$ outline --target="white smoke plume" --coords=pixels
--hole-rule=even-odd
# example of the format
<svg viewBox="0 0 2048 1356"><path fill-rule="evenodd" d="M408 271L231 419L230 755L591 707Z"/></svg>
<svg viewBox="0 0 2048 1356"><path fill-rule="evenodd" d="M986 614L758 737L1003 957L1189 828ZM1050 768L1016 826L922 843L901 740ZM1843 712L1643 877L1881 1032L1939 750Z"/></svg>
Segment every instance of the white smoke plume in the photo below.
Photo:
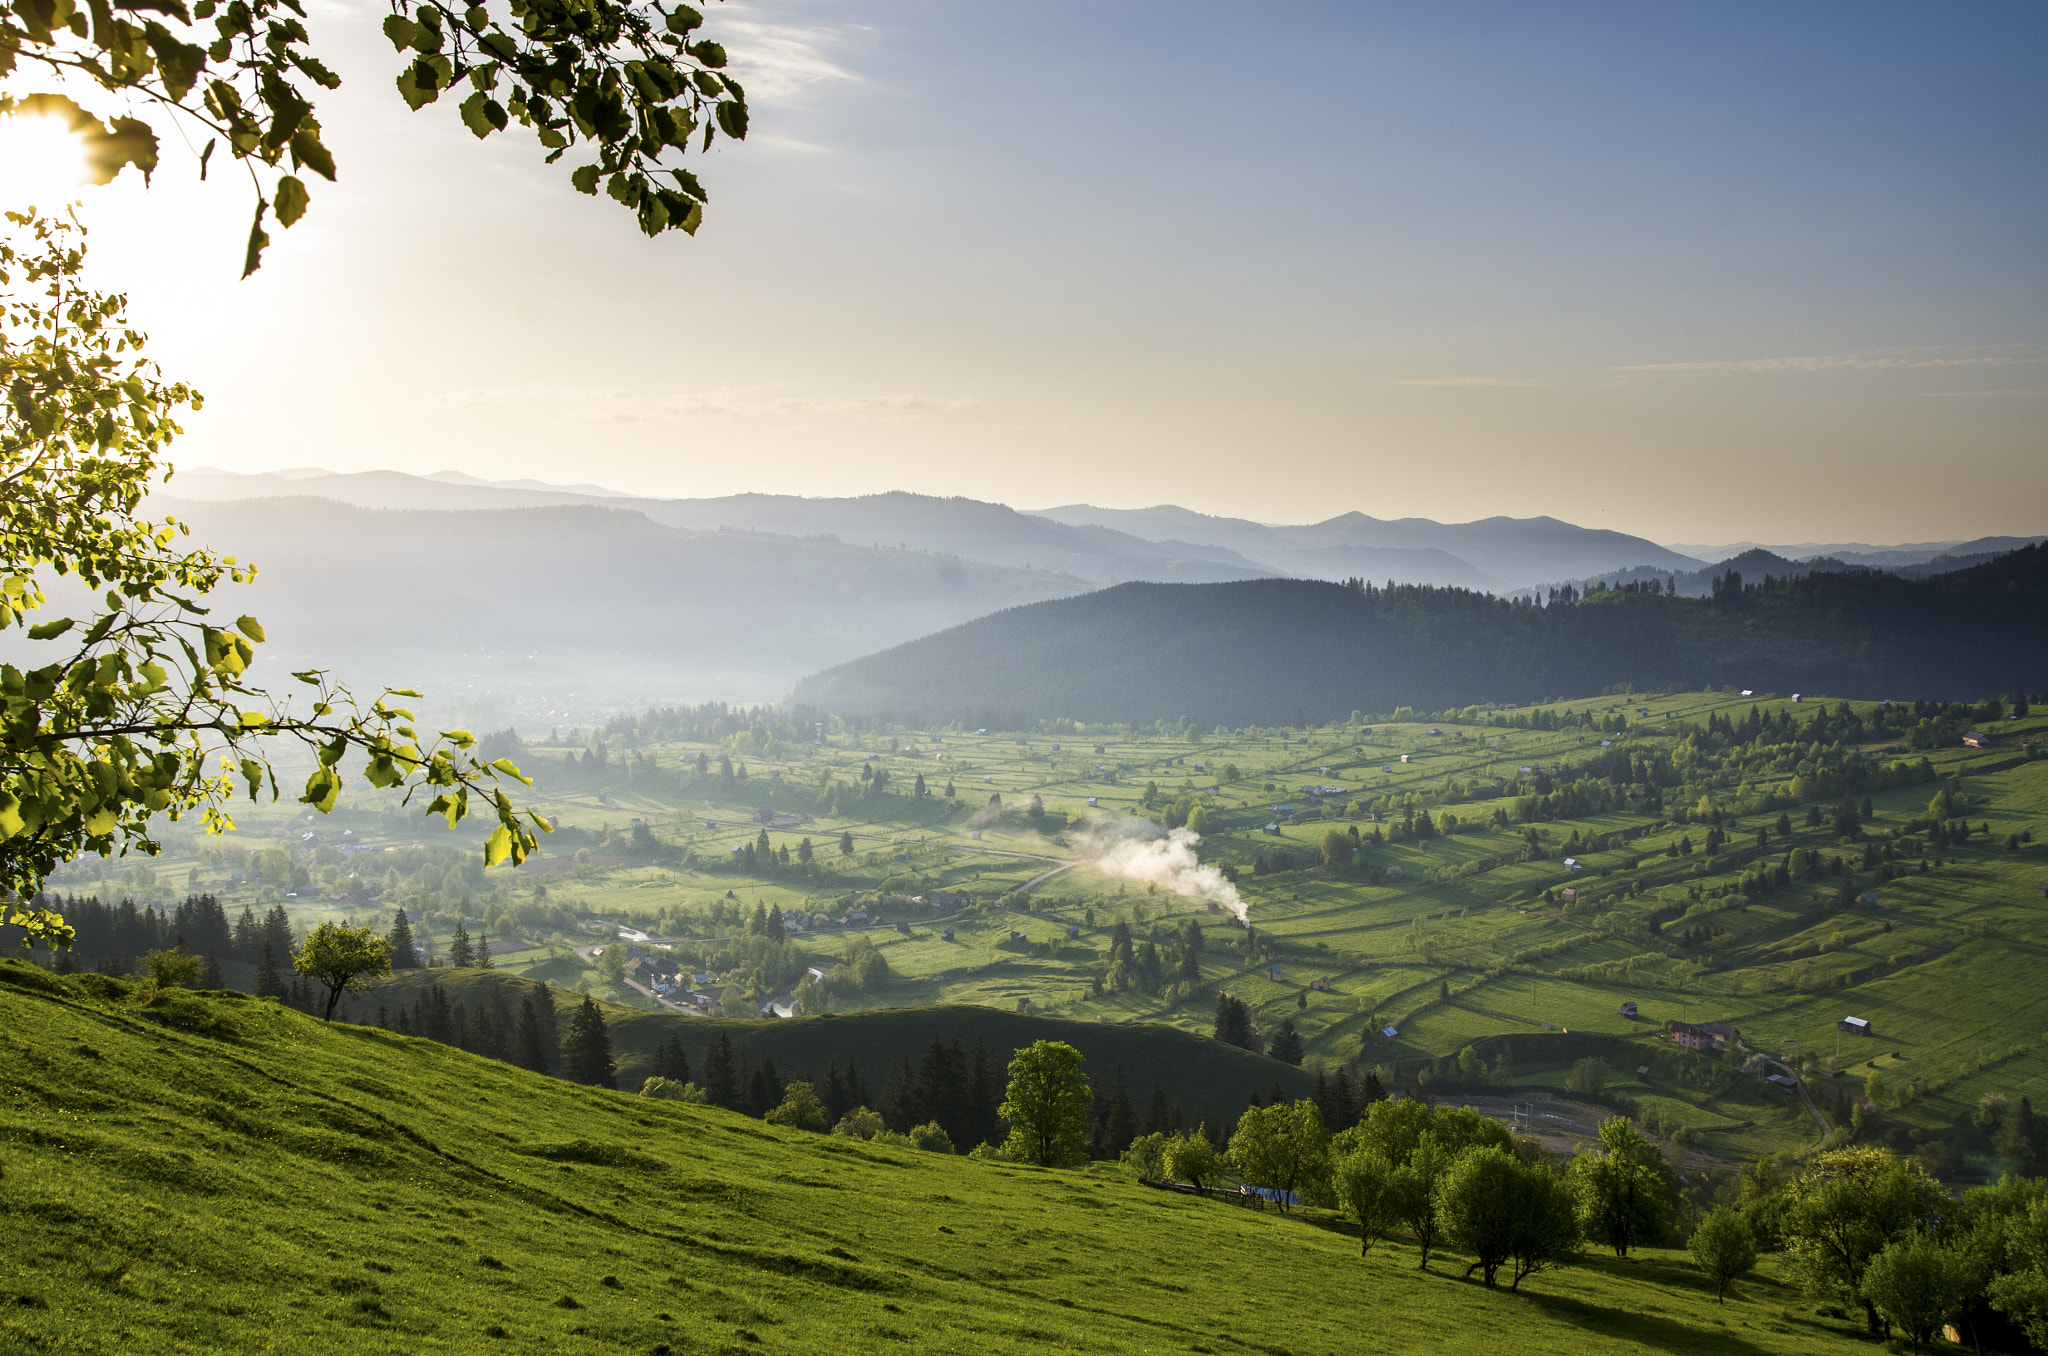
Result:
<svg viewBox="0 0 2048 1356"><path fill-rule="evenodd" d="M1213 903L1247 922L1248 909L1237 889L1216 866L1201 864L1195 850L1201 835L1185 827L1166 830L1153 820L1127 818L1087 830L1080 845L1086 850L1099 852L1098 867L1107 874L1157 884L1182 897Z"/></svg>

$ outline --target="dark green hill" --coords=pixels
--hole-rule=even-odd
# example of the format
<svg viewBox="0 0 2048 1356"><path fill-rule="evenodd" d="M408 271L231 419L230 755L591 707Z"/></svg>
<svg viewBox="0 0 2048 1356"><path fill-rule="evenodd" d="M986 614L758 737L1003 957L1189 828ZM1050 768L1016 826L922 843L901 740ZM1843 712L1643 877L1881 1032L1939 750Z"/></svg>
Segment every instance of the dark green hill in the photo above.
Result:
<svg viewBox="0 0 2048 1356"><path fill-rule="evenodd" d="M770 1057L784 1079L823 1074L829 1062L857 1060L877 1097L888 1065L906 1057L916 1062L935 1038L971 1049L979 1039L997 1062L1005 1064L1013 1052L1038 1040L1064 1040L1082 1053L1091 1079L1105 1080L1120 1066L1140 1109L1155 1080L1189 1118L1221 1125L1235 1121L1254 1092L1264 1102L1276 1084L1292 1099L1308 1094L1314 1080L1297 1067L1158 1023L1109 1024L1023 1014L970 1005L898 1008L776 1021L702 1018L605 1005L622 1088L637 1088L650 1071L654 1051L674 1034L696 1070L707 1047L725 1035L748 1062ZM484 986L505 985L510 1009L538 985L513 975L471 968L402 971L369 1002L409 1003L419 988L436 981L472 1012L488 1000ZM563 1023L576 995L554 989Z"/></svg>
<svg viewBox="0 0 2048 1356"><path fill-rule="evenodd" d="M1653 583L1535 606L1463 590L1266 580L1200 585L1126 584L1101 592L1014 608L834 668L798 684L797 701L837 713L886 716L909 722L1014 726L1048 718L1141 722L1190 716L1205 723L1276 725L1409 706L1432 711L1486 702L1527 703L1629 683L1641 690L1707 684L1778 691L1865 692L1900 698L1979 698L2041 684L2048 660L2048 551L2032 546L1971 569L1915 581L1864 571L1818 573L1787 580L1724 578L1711 598L1669 597Z"/></svg>
<svg viewBox="0 0 2048 1356"><path fill-rule="evenodd" d="M0 1056L8 1070L0 1110L0 1212L10 1245L0 1291L0 1350L114 1356L333 1351L359 1356L550 1351L575 1356L839 1352L976 1353L1303 1352L1439 1350L1462 1335L1489 1349L1613 1356L1644 1351L1841 1354L1869 1348L1843 1322L1814 1318L1769 1264L1719 1308L1684 1254L1651 1249L1531 1278L1517 1295L1457 1280L1466 1259L1443 1255L1424 1271L1407 1243L1387 1242L1361 1260L1356 1235L1313 1211L1306 1220L1146 1188L1111 1172L1044 1171L780 1130L726 1111L574 1086L426 1041L312 1019L242 994L164 994L94 975L61 979L12 960L0 962Z"/></svg>

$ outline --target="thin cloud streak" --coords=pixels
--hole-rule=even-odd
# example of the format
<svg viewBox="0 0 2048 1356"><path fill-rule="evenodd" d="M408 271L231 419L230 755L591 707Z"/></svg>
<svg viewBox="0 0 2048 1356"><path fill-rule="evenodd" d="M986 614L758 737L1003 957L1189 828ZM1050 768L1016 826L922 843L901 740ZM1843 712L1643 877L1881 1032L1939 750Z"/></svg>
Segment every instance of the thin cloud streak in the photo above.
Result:
<svg viewBox="0 0 2048 1356"><path fill-rule="evenodd" d="M2036 346L2015 349L1967 352L1945 357L1940 350L1882 350L1862 353L1623 365L1613 368L1615 372L1638 374L1730 373L1735 374L1812 374L1836 372L1937 369L1976 366L2004 366L2042 361L2042 351Z"/></svg>
<svg viewBox="0 0 2048 1356"><path fill-rule="evenodd" d="M619 424L656 423L687 419L785 417L820 419L859 419L910 420L961 413L979 404L974 397L942 397L911 393L822 396L782 395L763 388L733 388L652 396L621 389L506 387L453 391L413 403L414 409L472 411L513 406L562 419Z"/></svg>
<svg viewBox="0 0 2048 1356"><path fill-rule="evenodd" d="M1401 380L1397 384L1404 387L1486 387L1525 388L1548 386L1548 382L1540 379L1475 376L1441 378L1414 378Z"/></svg>

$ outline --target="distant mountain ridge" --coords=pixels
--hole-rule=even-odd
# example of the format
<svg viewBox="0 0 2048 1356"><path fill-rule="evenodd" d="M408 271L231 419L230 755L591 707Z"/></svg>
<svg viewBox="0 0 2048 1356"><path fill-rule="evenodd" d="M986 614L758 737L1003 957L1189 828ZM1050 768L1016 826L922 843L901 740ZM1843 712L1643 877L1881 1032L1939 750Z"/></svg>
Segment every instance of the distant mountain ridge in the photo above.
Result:
<svg viewBox="0 0 2048 1356"><path fill-rule="evenodd" d="M738 529L797 537L835 537L850 545L933 551L999 565L1069 574L1101 585L1125 582L1215 582L1290 575L1338 580L1354 577L1503 591L1551 580L1638 566L1695 571L1702 564L1644 539L1546 518L1495 518L1454 525L1415 518L1383 521L1355 511L1315 524L1277 526L1205 515L1171 506L1142 510L1102 510L1080 504L1031 514L982 500L892 492L839 499L749 493L701 500L631 496L593 485L558 486L536 481L490 482L458 471L419 476L391 470L342 474L300 469L248 477L210 469L185 471L169 487L180 498L212 501L281 495L317 495L366 508L446 511L592 504L638 511L655 523L696 530Z"/></svg>
<svg viewBox="0 0 2048 1356"><path fill-rule="evenodd" d="M1705 563L1638 537L1603 529L1588 529L1545 516L1523 519L1498 516L1454 525L1421 518L1382 520L1354 511L1312 525L1276 525L1199 514L1170 504L1132 511L1073 504L1036 511L1038 516L1065 523L1113 528L1146 540L1175 539L1226 547L1298 575L1325 578L1353 577L1486 588L1500 593L1544 581L1643 566L1691 572ZM1429 560L1441 577L1387 575L1369 567L1378 552L1436 553ZM1454 560L1466 577L1450 577Z"/></svg>
<svg viewBox="0 0 2048 1356"><path fill-rule="evenodd" d="M1144 722L1160 719L1275 725L1411 706L1434 710L1492 701L1524 703L1630 683L1642 691L1683 683L1897 697L1983 697L2042 685L2048 657L2048 550L2035 545L1974 568L1915 581L1875 572L1815 573L1708 599L1673 597L1647 587L1548 608L1444 588L1357 589L1312 581L1266 580L1195 586L1136 584L1007 610L806 678L795 699L838 714L882 716L915 724L959 720L1011 726L1052 718Z"/></svg>

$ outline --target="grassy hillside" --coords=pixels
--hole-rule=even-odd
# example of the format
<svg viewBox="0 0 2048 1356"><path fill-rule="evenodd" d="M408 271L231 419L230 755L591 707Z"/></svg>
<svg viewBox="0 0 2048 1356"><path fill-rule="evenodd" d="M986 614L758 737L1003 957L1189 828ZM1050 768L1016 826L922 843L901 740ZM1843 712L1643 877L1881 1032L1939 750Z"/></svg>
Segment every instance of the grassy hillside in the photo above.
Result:
<svg viewBox="0 0 2048 1356"><path fill-rule="evenodd" d="M1535 607L1455 589L1346 587L1293 579L1198 585L1137 584L1009 609L839 666L800 683L796 698L825 710L910 722L1010 726L1051 719L1136 722L1192 717L1203 724L1321 722L1353 710L1390 711L1407 704L1437 709L1489 702L1524 703L1626 683L1651 692L1676 684L1980 699L2048 666L2048 634L2027 622L2048 607L2048 552L2035 546L1973 569L1919 581L1864 573L1816 574L1713 600L1665 596L1654 579L1635 591L1602 591L1564 605Z"/></svg>
<svg viewBox="0 0 2048 1356"><path fill-rule="evenodd" d="M1413 1249L1397 1241L1360 1260L1355 1239L1315 1218L1286 1218L1154 1191L1104 1172L1036 1171L785 1132L720 1111L583 1089L370 1028L325 1025L261 1001L225 994L154 997L100 977L59 979L19 962L0 962L0 1042L8 1075L0 1108L1 1207L9 1231L0 1348L71 1353L428 1352L1214 1352L1439 1351L1452 1339L1534 1353L1834 1353L1868 1349L1843 1321L1819 1317L1764 1270L1719 1307L1681 1255L1658 1251L1536 1276L1516 1295L1462 1282L1454 1256L1418 1272Z"/></svg>
<svg viewBox="0 0 2048 1356"><path fill-rule="evenodd" d="M1082 1053L1091 1077L1105 1080L1120 1066L1141 1102L1155 1081L1191 1118L1221 1125L1234 1121L1254 1092L1264 1101L1277 1085L1292 1099L1307 1094L1313 1080L1300 1069L1168 1025L1138 1022L1118 1024L1007 1012L987 1007L956 1003L925 1007L902 1007L775 1021L698 1017L606 1004L621 1088L637 1088L647 1075L656 1048L674 1035L696 1069L707 1046L726 1036L748 1062L771 1057L784 1079L823 1075L829 1062L857 1060L878 1096L885 1067L904 1057L917 1061L935 1037L970 1049L979 1038L998 1061L1036 1040L1064 1040ZM527 989L532 982L511 974L473 970L434 969L404 972L361 1005L410 1003L415 989L436 981L473 1012L489 1000L479 991L491 984ZM511 993L508 1005L516 1012L522 993ZM558 1006L574 1000L557 989Z"/></svg>

